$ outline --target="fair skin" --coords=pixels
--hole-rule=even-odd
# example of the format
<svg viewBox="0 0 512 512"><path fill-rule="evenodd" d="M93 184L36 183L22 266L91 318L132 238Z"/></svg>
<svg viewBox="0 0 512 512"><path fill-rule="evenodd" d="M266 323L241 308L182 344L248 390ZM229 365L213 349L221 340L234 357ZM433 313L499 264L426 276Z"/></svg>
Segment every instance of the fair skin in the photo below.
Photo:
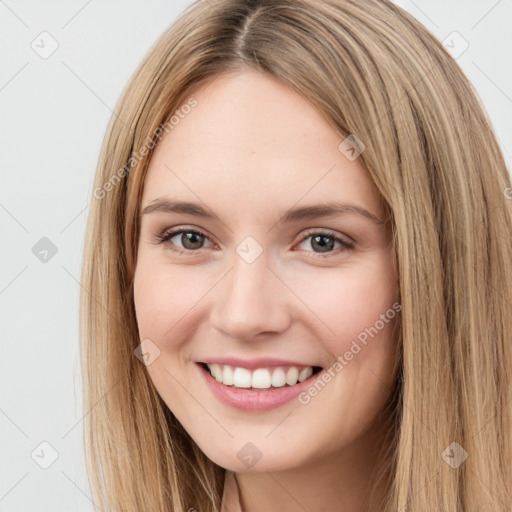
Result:
<svg viewBox="0 0 512 512"><path fill-rule="evenodd" d="M219 220L157 209L142 216L134 283L134 296L140 339L151 339L161 354L146 370L160 395L200 448L214 463L236 472L243 512L322 511L362 512L381 435L378 418L395 380L396 337L392 332L396 319L390 320L306 406L295 399L267 412L243 411L220 402L200 376L197 362L213 356L294 358L327 369L348 350L359 334L374 324L397 300L398 286L392 263L392 235L389 222L376 223L364 216L348 212L275 224L285 210L335 201L357 205L384 222L387 218L377 191L360 158L352 162L337 148L343 139L308 102L287 86L258 72L246 71L222 75L193 92L198 104L156 147L146 176L140 212L159 199L193 202L215 213ZM236 252L237 247L247 236L252 236L264 251L250 264ZM263 456L249 469L236 454L248 442L252 442ZM315 243L318 230L353 243L352 250L336 242L323 253L321 247L333 242L328 236ZM173 227L187 231L159 244L154 238ZM188 231L201 233L189 242Z"/></svg>

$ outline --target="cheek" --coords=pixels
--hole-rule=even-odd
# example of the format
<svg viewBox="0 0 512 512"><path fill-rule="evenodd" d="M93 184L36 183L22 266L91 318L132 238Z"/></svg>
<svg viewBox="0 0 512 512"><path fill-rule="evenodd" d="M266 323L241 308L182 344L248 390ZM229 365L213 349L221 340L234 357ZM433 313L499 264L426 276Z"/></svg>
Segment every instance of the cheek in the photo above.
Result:
<svg viewBox="0 0 512 512"><path fill-rule="evenodd" d="M330 275L314 280L302 281L302 295L308 297L306 303L321 323L316 334L330 355L332 362L337 361L341 363L333 370L333 374L344 373L344 378L336 380L335 386L340 394L348 393L356 382L376 383L377 387L372 391L366 387L368 401L379 400L379 388L383 390L392 385L394 378L392 371L396 361L396 331L398 289L397 282L388 258L375 258L371 263L352 268L339 269Z"/></svg>
<svg viewBox="0 0 512 512"><path fill-rule="evenodd" d="M186 271L180 271L179 267L169 265L141 255L138 261L134 277L134 303L140 340L148 339L156 344L162 356L155 359L146 369L157 390L172 411L186 411L188 396L183 394L182 387L173 375L181 375L179 382L186 387L190 385L187 380L188 376L183 372L183 366L188 360L187 341L194 337L194 330L197 323L191 320L194 314L193 306L197 303L201 295L196 283L192 282Z"/></svg>
<svg viewBox="0 0 512 512"><path fill-rule="evenodd" d="M300 296L315 315L322 320L329 338L340 340L353 337L365 329L375 324L393 305L398 297L398 288L392 271L387 264L387 260L376 259L372 264L351 268L336 269L324 275L318 274L312 278L305 277L300 284Z"/></svg>
<svg viewBox="0 0 512 512"><path fill-rule="evenodd" d="M195 283L186 272L177 271L164 264L156 262L152 263L142 257L138 262L134 277L134 302L140 337L154 339L163 342L169 334L170 330L178 330L182 328L181 320L199 299L200 292Z"/></svg>

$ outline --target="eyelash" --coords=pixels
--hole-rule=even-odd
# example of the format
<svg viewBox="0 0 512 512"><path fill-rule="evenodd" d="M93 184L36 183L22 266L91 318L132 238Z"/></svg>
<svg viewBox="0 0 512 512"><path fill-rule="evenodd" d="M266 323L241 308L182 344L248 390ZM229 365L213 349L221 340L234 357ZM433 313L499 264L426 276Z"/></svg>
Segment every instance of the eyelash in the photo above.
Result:
<svg viewBox="0 0 512 512"><path fill-rule="evenodd" d="M300 245L309 238L314 235L328 237L341 244L341 247L326 254L318 253L311 251L305 251L308 252L312 252L316 255L311 257L329 258L336 255L343 251L350 251L356 248L354 244L334 235L334 233L322 230L310 230L303 236L298 245ZM175 236L184 233L192 233L202 236L209 240L208 236L200 231L193 229L181 229L165 231L155 237L156 243L168 245L170 249L180 254L199 252L202 248L195 250L185 249L172 247L173 244L166 244Z"/></svg>

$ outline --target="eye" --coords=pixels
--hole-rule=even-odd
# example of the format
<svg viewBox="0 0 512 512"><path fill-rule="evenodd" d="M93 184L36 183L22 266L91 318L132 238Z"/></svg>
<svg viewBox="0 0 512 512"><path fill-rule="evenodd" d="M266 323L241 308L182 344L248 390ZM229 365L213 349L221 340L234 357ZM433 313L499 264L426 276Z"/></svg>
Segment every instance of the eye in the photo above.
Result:
<svg viewBox="0 0 512 512"><path fill-rule="evenodd" d="M302 245L306 240L311 239L309 246L314 249L316 248L320 251L316 255L324 258L332 256L348 250L353 250L355 246L353 242L337 236L331 232L323 231L309 231L302 239L299 245ZM338 242L340 245L337 250L333 251L334 246Z"/></svg>
<svg viewBox="0 0 512 512"><path fill-rule="evenodd" d="M196 230L182 228L180 229L165 231L156 237L157 243L166 244L170 249L180 253L184 253L188 251L193 252L198 249L202 249L201 245L205 240L209 240L206 235ZM183 244L181 247L177 245L171 240L176 237Z"/></svg>
<svg viewBox="0 0 512 512"><path fill-rule="evenodd" d="M168 248L181 254L188 252L197 252L198 249L203 249L204 240L209 240L208 236L198 230L181 228L175 229L167 230L156 236L156 242L160 244L165 244ZM352 242L327 231L318 231L310 230L302 239L299 245L304 244L306 240L311 239L309 245L314 251L315 255L324 258L338 254L341 252L354 249L355 244ZM176 238L183 245L177 246L171 239ZM336 243L340 244L337 250L333 250ZM314 249L318 249L318 253Z"/></svg>

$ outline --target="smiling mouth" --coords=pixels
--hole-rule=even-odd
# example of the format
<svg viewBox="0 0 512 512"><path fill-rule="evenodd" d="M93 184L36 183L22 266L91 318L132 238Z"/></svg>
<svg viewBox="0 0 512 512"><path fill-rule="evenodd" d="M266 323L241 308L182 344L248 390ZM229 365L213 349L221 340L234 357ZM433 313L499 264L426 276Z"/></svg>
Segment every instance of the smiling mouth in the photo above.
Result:
<svg viewBox="0 0 512 512"><path fill-rule="evenodd" d="M282 366L267 368L259 368L252 371L246 368L220 364L209 364L200 362L199 365L213 378L219 382L231 388L244 389L250 391L269 391L293 386L313 377L323 370L321 367L315 366L299 367L295 366Z"/></svg>

